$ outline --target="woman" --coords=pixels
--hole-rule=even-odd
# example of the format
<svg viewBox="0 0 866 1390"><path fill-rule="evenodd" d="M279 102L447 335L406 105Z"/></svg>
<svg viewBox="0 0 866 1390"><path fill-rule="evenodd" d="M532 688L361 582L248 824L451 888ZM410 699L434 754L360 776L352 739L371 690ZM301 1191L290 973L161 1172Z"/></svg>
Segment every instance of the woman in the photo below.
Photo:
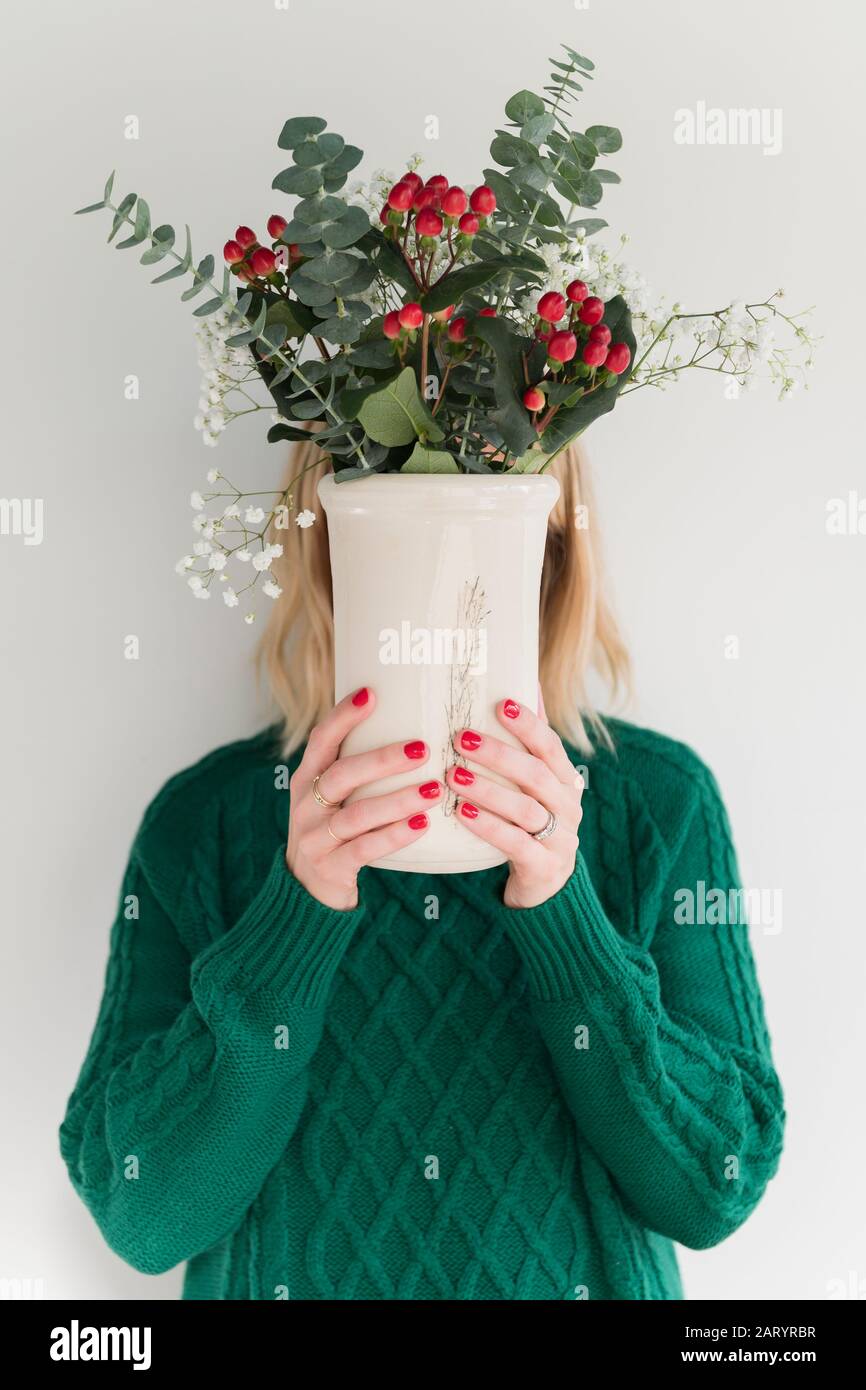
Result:
<svg viewBox="0 0 866 1390"><path fill-rule="evenodd" d="M563 493L550 521L541 597L541 682L551 719L502 693L495 714L522 747L461 730L456 741L469 769L448 771L463 827L509 855L502 868L436 877L371 869L376 858L425 834L428 809L444 794L443 775L415 730L394 729L395 742L374 753L341 758L341 740L375 707L375 682L332 705L333 661L326 525L280 532L282 590L262 651L283 720L258 737L220 749L169 781L146 812L130 856L113 933L102 1008L60 1135L71 1178L115 1252L142 1272L160 1273L186 1260L185 1299L679 1299L682 1293L672 1241L701 1249L720 1242L746 1220L778 1165L785 1118L746 927L735 920L682 925L682 895L715 888L736 903L739 878L728 823L712 774L684 744L587 712L584 679L593 663L615 682L626 674L626 656L602 594L592 529L574 527L575 507L589 503L577 454L555 463ZM301 445L293 463L295 507L317 510L315 446ZM411 787L340 807L352 790L409 767L418 771ZM518 791L486 778L490 768L506 774Z"/></svg>

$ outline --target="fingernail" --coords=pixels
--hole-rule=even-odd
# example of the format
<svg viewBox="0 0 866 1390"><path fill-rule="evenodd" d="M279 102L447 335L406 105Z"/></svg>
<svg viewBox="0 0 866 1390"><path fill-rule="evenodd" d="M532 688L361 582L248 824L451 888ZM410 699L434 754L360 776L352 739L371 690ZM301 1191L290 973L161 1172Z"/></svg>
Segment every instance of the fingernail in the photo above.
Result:
<svg viewBox="0 0 866 1390"><path fill-rule="evenodd" d="M460 812L465 818L473 819L478 816L478 809L472 804L465 801L461 803Z"/></svg>
<svg viewBox="0 0 866 1390"><path fill-rule="evenodd" d="M409 827L414 830L419 830L426 829L428 825L428 819L427 815L423 813L418 813L409 818L408 823Z"/></svg>
<svg viewBox="0 0 866 1390"><path fill-rule="evenodd" d="M520 713L520 707L518 703L510 699L504 701L503 712L509 718L514 719L518 717Z"/></svg>
<svg viewBox="0 0 866 1390"><path fill-rule="evenodd" d="M460 741L463 748L470 750L474 750L478 748L482 741L481 735L472 730L467 730L462 733Z"/></svg>
<svg viewBox="0 0 866 1390"><path fill-rule="evenodd" d="M369 691L367 687L361 687L352 697L352 703L356 706L363 706L368 702L369 696Z"/></svg>
<svg viewBox="0 0 866 1390"><path fill-rule="evenodd" d="M468 786L474 783L475 777L473 773L468 769L461 767L455 767L453 775L455 781L461 785Z"/></svg>
<svg viewBox="0 0 866 1390"><path fill-rule="evenodd" d="M404 745L404 754L408 758L417 760L424 757L427 750L424 742L419 740L411 741Z"/></svg>
<svg viewBox="0 0 866 1390"><path fill-rule="evenodd" d="M436 781L432 781L424 784L419 787L419 794L423 797L430 799L437 797L440 793L440 784Z"/></svg>

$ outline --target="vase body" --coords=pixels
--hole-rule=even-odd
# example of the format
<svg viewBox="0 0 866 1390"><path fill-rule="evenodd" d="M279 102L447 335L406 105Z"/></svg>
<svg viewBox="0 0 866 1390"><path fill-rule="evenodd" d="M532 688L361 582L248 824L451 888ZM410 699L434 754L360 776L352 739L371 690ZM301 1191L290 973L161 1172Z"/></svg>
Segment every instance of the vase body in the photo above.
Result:
<svg viewBox="0 0 866 1390"><path fill-rule="evenodd" d="M377 707L343 742L342 754L364 752L395 741L425 740L431 752L425 764L407 762L406 772L368 785L358 795L373 795L444 776L448 767L468 762L453 746L454 734L467 726L519 746L518 740L496 719L495 704L509 696L537 710L539 596L548 517L560 493L555 477L540 475L376 475L339 484L329 473L317 488L328 522L335 630L335 701L363 685L374 688ZM412 844L378 861L374 867L421 873L449 873L485 869L505 862L502 854L473 834L457 814L457 797L446 785L438 803L418 802L431 821L428 830Z"/></svg>

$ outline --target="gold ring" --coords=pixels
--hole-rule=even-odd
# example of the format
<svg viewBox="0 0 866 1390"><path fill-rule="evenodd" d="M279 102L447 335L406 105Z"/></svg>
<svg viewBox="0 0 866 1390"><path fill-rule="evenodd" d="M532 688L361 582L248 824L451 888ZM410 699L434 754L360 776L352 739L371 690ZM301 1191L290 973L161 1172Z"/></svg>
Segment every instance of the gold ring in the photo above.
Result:
<svg viewBox="0 0 866 1390"><path fill-rule="evenodd" d="M319 791L318 786L321 774L314 777L312 787L313 794L317 802L322 806L326 808L335 808L340 807L341 803L332 802L324 798Z"/></svg>
<svg viewBox="0 0 866 1390"><path fill-rule="evenodd" d="M329 823L326 828L333 839L340 845L345 842L333 832Z"/></svg>

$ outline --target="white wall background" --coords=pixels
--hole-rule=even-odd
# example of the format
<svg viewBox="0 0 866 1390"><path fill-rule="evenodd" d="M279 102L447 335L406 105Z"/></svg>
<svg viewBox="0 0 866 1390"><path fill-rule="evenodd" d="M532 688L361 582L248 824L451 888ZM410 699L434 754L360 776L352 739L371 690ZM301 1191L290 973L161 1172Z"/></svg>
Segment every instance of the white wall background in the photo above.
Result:
<svg viewBox="0 0 866 1390"><path fill-rule="evenodd" d="M284 12L271 1L42 0L6 15L2 106L8 198L3 239L5 434L0 495L45 499L44 544L0 536L3 672L2 865L4 1106L0 1277L42 1280L47 1297L176 1298L181 1271L148 1280L114 1258L71 1189L58 1155L57 1128L94 1020L119 876L143 806L167 776L219 743L252 731L263 722L249 668L254 632L220 605L194 604L172 566L190 543L188 495L214 461L243 478L276 476L280 461L258 428L233 427L214 456L191 430L198 392L191 315L171 286L150 288L146 269L106 248L107 221L68 214L100 196L106 172L147 197L157 220L192 224L200 250L218 250L239 220L259 226L281 199L268 190L281 159L274 142L285 116L314 112L373 154L362 169L399 168L415 149L461 182L478 178L505 99L520 87L538 87L560 39L594 58L599 73L585 100L583 121L622 127L621 187L606 190L603 213L632 237L630 255L654 284L700 310L785 287L793 309L815 302L824 345L810 392L779 406L770 390L729 402L716 376L684 381L664 397L641 393L593 429L590 440L618 605L636 659L639 698L630 716L691 742L715 768L730 807L746 884L784 891L783 931L754 938L790 1119L782 1169L752 1220L720 1249L682 1256L689 1297L823 1299L866 1278L863 1119L864 535L828 536L827 499L865 490L859 277L863 230L860 10L840 0L679 0L548 1L290 0ZM683 147L672 140L674 110L697 104L783 109L783 152L772 158L753 147ZM125 635L139 635L141 660L123 659ZM124 400L126 374L140 376L141 400ZM424 142L426 115L441 119L440 141ZM124 117L139 116L140 140L124 139ZM727 636L740 638L740 659L724 659Z"/></svg>

